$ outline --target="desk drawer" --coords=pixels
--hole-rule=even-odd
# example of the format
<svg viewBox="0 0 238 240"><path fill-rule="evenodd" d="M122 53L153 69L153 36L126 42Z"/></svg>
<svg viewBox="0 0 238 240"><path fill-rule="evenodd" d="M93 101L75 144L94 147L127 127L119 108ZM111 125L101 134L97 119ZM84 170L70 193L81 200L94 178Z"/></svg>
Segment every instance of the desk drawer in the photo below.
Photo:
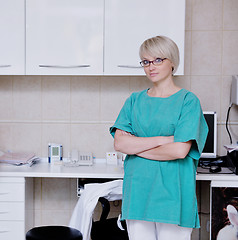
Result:
<svg viewBox="0 0 238 240"><path fill-rule="evenodd" d="M25 212L24 203L22 202L11 202L7 203L3 202L0 202L0 221L2 220L6 220L23 221L24 219Z"/></svg>
<svg viewBox="0 0 238 240"><path fill-rule="evenodd" d="M25 233L24 228L25 230L24 222L10 222L0 221L0 239L3 240L25 240Z"/></svg>
<svg viewBox="0 0 238 240"><path fill-rule="evenodd" d="M24 201L25 195L25 187L24 183L1 183L0 181L0 202L5 201Z"/></svg>

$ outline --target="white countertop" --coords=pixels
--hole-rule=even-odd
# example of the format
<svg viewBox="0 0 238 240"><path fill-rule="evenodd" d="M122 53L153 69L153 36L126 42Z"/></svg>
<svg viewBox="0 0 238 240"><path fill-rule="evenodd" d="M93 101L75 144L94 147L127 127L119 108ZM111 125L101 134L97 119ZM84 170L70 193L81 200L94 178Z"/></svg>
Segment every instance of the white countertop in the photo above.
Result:
<svg viewBox="0 0 238 240"><path fill-rule="evenodd" d="M99 163L95 163L91 166L83 166L71 167L62 165L54 164L55 163L50 164L46 162L40 162L31 166L31 167L27 165L17 166L6 164L0 164L0 177L35 177L58 178L94 178L119 179L123 178L124 173L122 165L114 166L116 165L108 165L103 162ZM216 173L212 174L208 173L203 174L199 173L195 176L197 180L210 181L238 181L238 175L232 174L228 174Z"/></svg>
<svg viewBox="0 0 238 240"><path fill-rule="evenodd" d="M118 179L123 178L123 167L121 166L108 165L104 163L97 163L91 166L79 166L73 167L65 166L57 164L52 164L41 162L31 166L25 165L20 166L16 166L5 164L0 164L0 177L3 176L15 177L19 176L26 177L37 177L60 178L105 178Z"/></svg>

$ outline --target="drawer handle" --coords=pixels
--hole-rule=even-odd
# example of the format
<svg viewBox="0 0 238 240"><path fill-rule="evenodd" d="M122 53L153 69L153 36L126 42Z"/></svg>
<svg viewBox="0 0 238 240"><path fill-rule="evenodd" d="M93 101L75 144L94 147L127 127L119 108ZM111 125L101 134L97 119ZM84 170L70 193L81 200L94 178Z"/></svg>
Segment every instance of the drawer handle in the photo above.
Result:
<svg viewBox="0 0 238 240"><path fill-rule="evenodd" d="M0 195L6 195L10 193L4 192L1 193L0 191Z"/></svg>
<svg viewBox="0 0 238 240"><path fill-rule="evenodd" d="M9 230L0 230L0 234L1 233L11 232Z"/></svg>
<svg viewBox="0 0 238 240"><path fill-rule="evenodd" d="M0 65L0 68L4 68L11 67L11 65Z"/></svg>
<svg viewBox="0 0 238 240"><path fill-rule="evenodd" d="M116 67L125 68L136 68L140 69L143 67L139 66L125 65L119 65Z"/></svg>
<svg viewBox="0 0 238 240"><path fill-rule="evenodd" d="M0 212L0 214L6 214L10 212L8 212Z"/></svg>
<svg viewBox="0 0 238 240"><path fill-rule="evenodd" d="M40 64L39 67L46 68L70 68L68 69L73 68L83 68L90 67L90 65L71 65L67 66L59 65L48 65Z"/></svg>

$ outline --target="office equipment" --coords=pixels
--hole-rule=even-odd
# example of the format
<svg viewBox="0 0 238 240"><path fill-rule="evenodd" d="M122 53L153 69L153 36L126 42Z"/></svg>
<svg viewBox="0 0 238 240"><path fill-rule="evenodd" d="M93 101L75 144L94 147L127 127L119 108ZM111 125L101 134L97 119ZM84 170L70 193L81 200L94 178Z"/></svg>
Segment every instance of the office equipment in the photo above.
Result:
<svg viewBox="0 0 238 240"><path fill-rule="evenodd" d="M209 131L208 132L207 140L206 141L205 146L202 153L201 158L216 158L217 156L217 113L214 111L204 111L203 113L207 123Z"/></svg>
<svg viewBox="0 0 238 240"><path fill-rule="evenodd" d="M56 161L62 161L62 157L63 153L62 144L50 143L48 145L48 157L49 163Z"/></svg>
<svg viewBox="0 0 238 240"><path fill-rule="evenodd" d="M90 166L93 165L93 157L91 152L79 152L79 156L78 165L86 165Z"/></svg>
<svg viewBox="0 0 238 240"><path fill-rule="evenodd" d="M231 91L231 104L233 104L238 105L238 75L234 75L236 76L232 76Z"/></svg>
<svg viewBox="0 0 238 240"><path fill-rule="evenodd" d="M107 152L106 154L106 158L107 164L117 165L118 163L118 157L117 152Z"/></svg>

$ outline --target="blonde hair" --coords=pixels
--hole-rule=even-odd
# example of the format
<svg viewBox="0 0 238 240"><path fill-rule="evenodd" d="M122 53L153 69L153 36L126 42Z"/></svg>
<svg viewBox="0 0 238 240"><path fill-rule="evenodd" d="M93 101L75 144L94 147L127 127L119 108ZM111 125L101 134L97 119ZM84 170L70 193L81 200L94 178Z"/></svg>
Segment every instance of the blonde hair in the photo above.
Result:
<svg viewBox="0 0 238 240"><path fill-rule="evenodd" d="M143 59L143 55L146 54L158 58L166 58L170 60L173 64L174 66L173 73L175 73L179 65L179 60L180 62L179 55L179 50L175 42L169 38L164 36L158 36L147 39L143 42L141 46L140 45L139 53L141 60Z"/></svg>

